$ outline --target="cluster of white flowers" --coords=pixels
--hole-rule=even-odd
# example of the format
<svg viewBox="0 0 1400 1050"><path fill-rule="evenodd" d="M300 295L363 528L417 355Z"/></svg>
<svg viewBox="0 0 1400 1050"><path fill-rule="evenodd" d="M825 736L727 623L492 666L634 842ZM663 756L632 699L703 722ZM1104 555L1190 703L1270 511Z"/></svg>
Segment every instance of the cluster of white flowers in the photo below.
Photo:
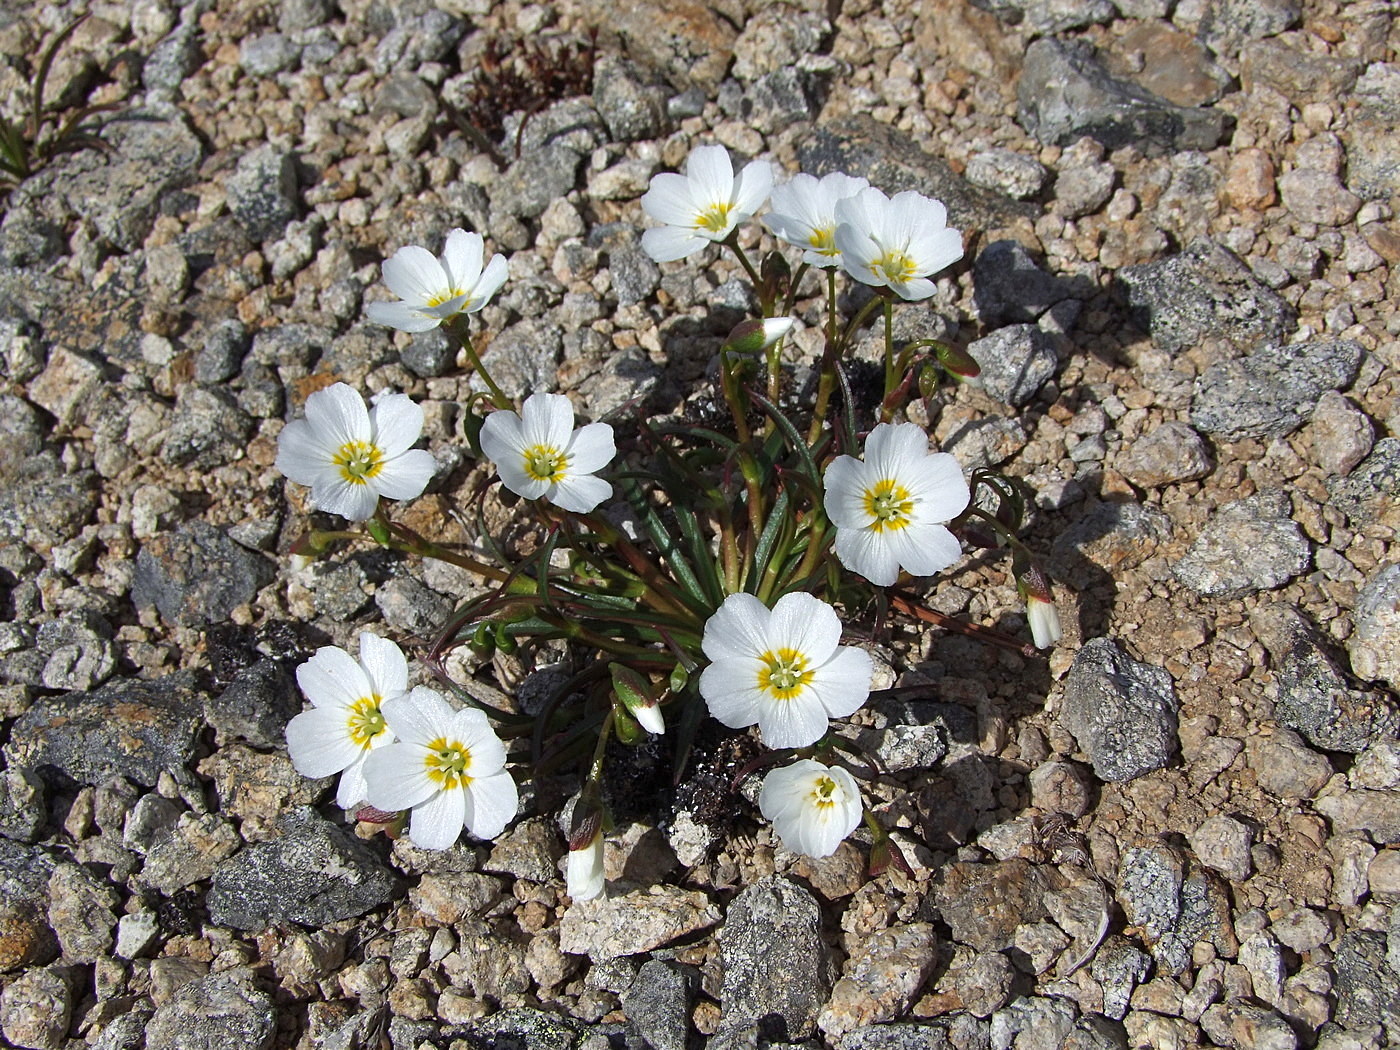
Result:
<svg viewBox="0 0 1400 1050"><path fill-rule="evenodd" d="M444 850L456 841L464 827L479 838L494 838L515 817L518 804L517 786L505 768L505 748L479 710L454 711L437 692L422 686L407 692L407 662L394 642L364 631L360 636L360 659L336 647L323 647L297 670L298 684L314 707L294 717L287 727L288 750L296 770L311 778L341 774L336 802L346 809L366 803L383 811L411 810L409 833L417 846Z"/></svg>
<svg viewBox="0 0 1400 1050"><path fill-rule="evenodd" d="M772 168L766 161L751 161L736 178L727 151L721 146L702 146L690 152L684 174L665 173L654 176L641 203L646 214L663 225L643 232L643 248L656 262L681 259L730 237L739 224L756 214L772 192L772 211L763 221L780 240L803 250L803 261L820 268L842 267L852 278L869 286L886 287L905 300L922 300L934 295L935 285L928 277L958 261L964 255L961 232L948 227L944 204L909 190L890 197L861 178L833 172L821 178L801 173L774 189Z"/></svg>

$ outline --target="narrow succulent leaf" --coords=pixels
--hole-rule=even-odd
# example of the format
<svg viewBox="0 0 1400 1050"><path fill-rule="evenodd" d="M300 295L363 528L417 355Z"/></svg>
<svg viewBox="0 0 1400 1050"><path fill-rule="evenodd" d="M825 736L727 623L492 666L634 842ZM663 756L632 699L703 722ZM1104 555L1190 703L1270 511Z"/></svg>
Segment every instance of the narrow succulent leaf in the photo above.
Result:
<svg viewBox="0 0 1400 1050"><path fill-rule="evenodd" d="M775 423L787 438L790 446L798 455L806 475L815 482L820 483L821 473L805 440L794 425L779 408L765 397L755 391L749 392L754 400Z"/></svg>
<svg viewBox="0 0 1400 1050"><path fill-rule="evenodd" d="M843 406L841 421L842 452L854 455L856 450L860 447L855 426L856 411L853 393L845 370L837 364L835 371Z"/></svg>
<svg viewBox="0 0 1400 1050"><path fill-rule="evenodd" d="M755 548L754 561L748 588L752 593L763 578L779 538L786 530L789 518L789 496L786 489L781 489L778 494Z"/></svg>
<svg viewBox="0 0 1400 1050"><path fill-rule="evenodd" d="M705 592L693 568L675 543L673 538L635 480L628 479L618 482L624 496L637 514L645 531L670 568L675 579L688 597L701 607L706 605Z"/></svg>
<svg viewBox="0 0 1400 1050"><path fill-rule="evenodd" d="M679 528L690 552L690 556L697 569L706 598L716 606L723 598L723 590L715 559L711 556L709 545L696 516L689 507L678 503L673 506Z"/></svg>

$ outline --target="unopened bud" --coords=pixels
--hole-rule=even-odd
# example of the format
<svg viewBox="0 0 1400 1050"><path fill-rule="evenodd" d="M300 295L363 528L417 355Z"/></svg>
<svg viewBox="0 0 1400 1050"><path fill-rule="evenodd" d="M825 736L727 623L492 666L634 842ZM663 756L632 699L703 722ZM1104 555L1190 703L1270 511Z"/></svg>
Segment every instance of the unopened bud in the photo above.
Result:
<svg viewBox="0 0 1400 1050"><path fill-rule="evenodd" d="M980 377L981 367L967 350L939 342L935 346L935 352L939 362L954 378L961 382L968 383Z"/></svg>
<svg viewBox="0 0 1400 1050"><path fill-rule="evenodd" d="M659 707L659 689L649 678L620 663L611 663L609 667L615 694L628 713L649 733L661 736L665 731L665 723ZM622 738L622 726L619 718L619 738Z"/></svg>
<svg viewBox="0 0 1400 1050"><path fill-rule="evenodd" d="M791 316L778 318L750 319L742 322L732 330L723 348L726 352L749 355L762 353L789 333L796 322Z"/></svg>
<svg viewBox="0 0 1400 1050"><path fill-rule="evenodd" d="M1018 580L1018 588L1027 605L1027 618L1035 646L1042 649L1048 648L1061 640L1063 632L1048 579L1038 567L1030 566Z"/></svg>

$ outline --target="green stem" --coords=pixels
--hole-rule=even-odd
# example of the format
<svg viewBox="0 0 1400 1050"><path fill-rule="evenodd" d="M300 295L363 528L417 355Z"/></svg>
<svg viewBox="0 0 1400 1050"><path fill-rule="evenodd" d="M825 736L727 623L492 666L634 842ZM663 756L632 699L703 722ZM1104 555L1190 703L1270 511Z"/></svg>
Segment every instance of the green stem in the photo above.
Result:
<svg viewBox="0 0 1400 1050"><path fill-rule="evenodd" d="M492 404L497 408L510 410L514 408L514 403L496 383L485 366L475 348L466 327L466 321L460 315L449 322L449 329L458 340L468 358L471 368L480 376L490 391Z"/></svg>
<svg viewBox="0 0 1400 1050"><path fill-rule="evenodd" d="M883 309L885 336L884 362L885 368L884 395L880 411L880 421L888 423L893 419L893 410L890 404L891 396L897 385L901 374L897 369L894 352L893 327L893 303L885 298Z"/></svg>
<svg viewBox="0 0 1400 1050"><path fill-rule="evenodd" d="M838 327L837 310L836 275L834 268L827 271L827 315L826 336L816 401L812 420L808 435L808 445L815 445L823 429L831 395L835 385L835 368L838 355L837 331Z"/></svg>
<svg viewBox="0 0 1400 1050"><path fill-rule="evenodd" d="M762 288L763 284L761 276L752 264L738 242L738 231L737 226L723 242L726 246L730 248L742 266L746 271L756 290ZM768 310L771 303L763 303L765 316Z"/></svg>

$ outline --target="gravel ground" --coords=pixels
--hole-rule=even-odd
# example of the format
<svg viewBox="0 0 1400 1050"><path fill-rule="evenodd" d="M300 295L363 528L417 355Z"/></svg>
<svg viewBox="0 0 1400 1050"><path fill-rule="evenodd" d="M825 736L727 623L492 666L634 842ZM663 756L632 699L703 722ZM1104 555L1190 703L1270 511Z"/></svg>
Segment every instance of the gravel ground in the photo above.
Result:
<svg viewBox="0 0 1400 1050"><path fill-rule="evenodd" d="M0 1033L15 1047L112 1049L765 1047L1027 1049L1201 1046L1378 1050L1400 1039L1400 311L1400 20L1388 0L843 0L593 3L136 0L98 3L53 68L53 97L120 103L102 135L113 148L65 155L11 194L0 230L0 743ZM406 391L423 404L438 478L405 515L426 533L469 541L453 510L484 478L461 454L458 405L473 389L445 340L368 325L384 256L466 225L509 255L513 277L484 315L494 373L510 393L565 390L596 419L635 401L662 415L696 397L720 338L751 303L727 259L655 265L638 248L646 180L710 141L792 171L843 171L943 198L970 247L928 308L905 311L903 338L934 334L970 345L987 374L921 422L967 466L998 464L1038 493L1027 542L1046 553L1067 637L1043 660L940 633L899 632L875 654L885 683L910 687L860 713L852 730L895 771L876 801L915 871L867 880L859 839L820 862L785 853L751 809L706 787L738 754L713 746L677 797L616 799L607 899L574 904L564 895L554 782L499 841L430 854L346 823L328 782L297 776L282 740L301 704L290 671L313 650L374 626L413 649L478 582L453 568L368 551L291 569L286 552L309 521L304 492L272 469L279 429L328 382ZM543 74L483 94L472 72L524 40L551 53L583 44L598 27L592 93L511 111ZM930 589L929 606L972 622L1025 632L1014 584L1001 561L971 557ZM0 15L0 96L16 114L29 56L80 6L20 4ZM455 670L525 700L541 675L504 658ZM821 348L815 300L794 340L798 376Z"/></svg>

